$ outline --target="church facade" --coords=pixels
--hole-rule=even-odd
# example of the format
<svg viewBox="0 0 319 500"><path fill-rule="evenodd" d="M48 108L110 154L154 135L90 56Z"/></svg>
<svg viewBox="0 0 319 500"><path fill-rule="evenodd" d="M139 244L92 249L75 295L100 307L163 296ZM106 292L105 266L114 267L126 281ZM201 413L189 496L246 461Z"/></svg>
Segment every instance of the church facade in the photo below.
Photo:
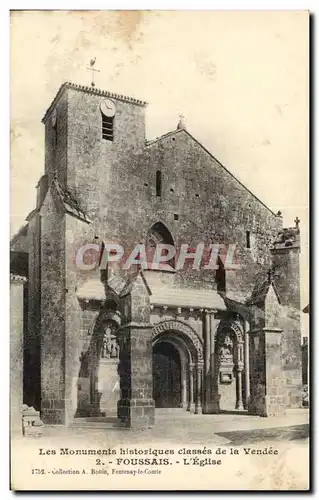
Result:
<svg viewBox="0 0 319 500"><path fill-rule="evenodd" d="M145 137L145 102L94 88L65 82L61 87L43 118L45 130L45 169L37 187L36 207L27 218L27 223L12 242L12 265L17 274L26 274L24 346L24 402L40 410L44 423L70 425L76 418L115 415L126 425L134 428L154 426L157 407L180 407L186 412L213 414L223 411L237 411L266 416L301 406L301 378L299 260L300 248L298 218L294 227L282 228L282 215L274 213L249 191L190 134L181 119L177 129L151 141ZM148 250L167 244L177 250L165 270L136 264L127 269L117 260L101 268L99 260L90 266L93 256L86 252L86 265L78 266L78 256L83 248L104 248L110 244L121 245L127 253L139 245ZM235 265L227 265L222 251L216 254L216 266L192 265L199 243L207 249L236 247ZM194 258L184 257L185 265L177 266L177 260L187 244Z"/></svg>

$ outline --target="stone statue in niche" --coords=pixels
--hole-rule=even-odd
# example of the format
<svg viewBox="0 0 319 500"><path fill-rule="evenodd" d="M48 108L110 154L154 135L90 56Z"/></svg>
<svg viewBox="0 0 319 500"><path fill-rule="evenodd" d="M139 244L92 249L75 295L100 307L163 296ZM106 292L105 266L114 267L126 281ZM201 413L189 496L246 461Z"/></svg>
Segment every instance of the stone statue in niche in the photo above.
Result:
<svg viewBox="0 0 319 500"><path fill-rule="evenodd" d="M117 358L119 354L119 347L117 343L116 344L116 339L114 339L111 345L110 356L112 358Z"/></svg>
<svg viewBox="0 0 319 500"><path fill-rule="evenodd" d="M105 333L104 337L103 337L102 354L102 358L108 358L109 356L109 341Z"/></svg>
<svg viewBox="0 0 319 500"><path fill-rule="evenodd" d="M226 334L219 349L218 356L219 354L219 364L220 362L219 371L220 384L231 384L233 379L233 368L234 364L233 353L233 342L229 335Z"/></svg>
<svg viewBox="0 0 319 500"><path fill-rule="evenodd" d="M101 357L105 359L111 359L118 358L119 354L119 347L117 343L116 335L114 334L114 330L110 326L106 326L104 333L102 345L102 348Z"/></svg>
<svg viewBox="0 0 319 500"><path fill-rule="evenodd" d="M233 362L233 342L230 337L229 335L226 335L223 342L222 346L220 347L219 354L220 362L223 363L228 363Z"/></svg>

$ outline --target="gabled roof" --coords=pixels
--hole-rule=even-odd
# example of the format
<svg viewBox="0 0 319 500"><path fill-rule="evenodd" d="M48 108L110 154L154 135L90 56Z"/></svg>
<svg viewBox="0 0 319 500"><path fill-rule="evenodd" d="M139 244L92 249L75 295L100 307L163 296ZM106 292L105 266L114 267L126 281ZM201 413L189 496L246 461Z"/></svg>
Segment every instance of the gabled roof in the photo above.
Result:
<svg viewBox="0 0 319 500"><path fill-rule="evenodd" d="M38 207L34 209L27 215L26 220L29 222L33 217L36 213L38 213L41 207Z"/></svg>
<svg viewBox="0 0 319 500"><path fill-rule="evenodd" d="M169 132L155 139L150 141L146 141L145 147L149 147L154 145L161 141L166 139L171 136L179 134L183 132L185 133L197 144L225 171L239 184L248 192L260 203L274 216L276 217L276 214L265 204L252 192L236 177L232 173L215 157L214 157L212 153L185 128L181 129L177 129Z"/></svg>
<svg viewBox="0 0 319 500"><path fill-rule="evenodd" d="M68 190L62 187L55 177L52 182L52 187L56 192L64 210L68 213L88 223L91 222L83 210L73 194Z"/></svg>
<svg viewBox="0 0 319 500"><path fill-rule="evenodd" d="M146 141L145 146L147 147L152 145L160 141L169 137L177 134L183 131L187 132L186 129L178 129L171 131L164 134L152 140Z"/></svg>
<svg viewBox="0 0 319 500"><path fill-rule="evenodd" d="M246 305L250 305L257 304L264 302L271 286L272 286L273 289L276 295L278 302L281 303L280 297L274 282L272 280L266 279L262 279L264 280L258 280L252 292L252 294L250 298L246 301Z"/></svg>

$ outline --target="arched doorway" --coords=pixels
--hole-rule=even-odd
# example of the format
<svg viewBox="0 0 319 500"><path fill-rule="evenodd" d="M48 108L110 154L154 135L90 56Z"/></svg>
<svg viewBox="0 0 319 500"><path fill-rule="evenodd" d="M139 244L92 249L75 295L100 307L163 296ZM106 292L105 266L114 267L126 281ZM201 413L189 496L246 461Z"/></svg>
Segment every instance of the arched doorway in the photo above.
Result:
<svg viewBox="0 0 319 500"><path fill-rule="evenodd" d="M180 355L176 347L170 342L162 341L156 343L153 348L153 398L155 402L155 407L160 408L176 408L181 406L182 397L181 394L182 389L181 384L181 360Z"/></svg>
<svg viewBox="0 0 319 500"><path fill-rule="evenodd" d="M153 331L153 397L156 407L180 407L195 413L201 413L203 392L202 393L203 383L202 379L203 371L203 348L201 340L190 326L178 319L162 321L154 326Z"/></svg>

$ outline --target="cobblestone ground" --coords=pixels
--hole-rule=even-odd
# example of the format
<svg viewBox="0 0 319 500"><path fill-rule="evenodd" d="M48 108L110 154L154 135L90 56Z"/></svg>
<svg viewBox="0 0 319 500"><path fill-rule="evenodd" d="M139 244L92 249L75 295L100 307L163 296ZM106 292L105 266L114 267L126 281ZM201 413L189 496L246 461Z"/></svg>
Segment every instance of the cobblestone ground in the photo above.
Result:
<svg viewBox="0 0 319 500"><path fill-rule="evenodd" d="M91 422L82 420L79 424L71 428L50 426L45 427L43 439L64 436L71 440L90 437L91 441L106 441L118 444L138 443L141 441L160 442L164 441L173 444L178 444L182 442L188 442L202 444L225 444L229 443L241 444L247 441L254 442L261 440L280 440L289 441L297 439L307 439L308 433L308 410L303 409L291 411L280 417L273 417L265 418L237 413L231 414L207 415L197 415L191 414L181 409L174 409L170 410L156 410L156 423L154 428L135 431L118 427L117 418L109 418L102 421Z"/></svg>

